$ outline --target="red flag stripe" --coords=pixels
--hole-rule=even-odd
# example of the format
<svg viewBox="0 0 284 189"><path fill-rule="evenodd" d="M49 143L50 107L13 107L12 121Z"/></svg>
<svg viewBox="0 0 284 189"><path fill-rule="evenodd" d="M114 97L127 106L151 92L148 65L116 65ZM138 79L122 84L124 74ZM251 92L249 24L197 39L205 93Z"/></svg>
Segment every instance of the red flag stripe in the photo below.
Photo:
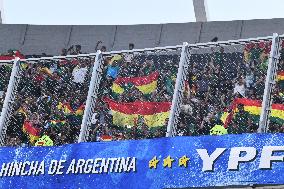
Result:
<svg viewBox="0 0 284 189"><path fill-rule="evenodd" d="M138 101L130 103L123 103L117 102L108 98L105 98L104 101L108 103L109 106L112 110L126 114L132 114L147 115L151 115L159 113L166 112L170 111L171 105L171 103L169 102L144 102Z"/></svg>
<svg viewBox="0 0 284 189"><path fill-rule="evenodd" d="M40 129L33 127L31 123L27 121L26 120L23 126L24 128L22 129L26 130L24 131L34 136L40 136Z"/></svg>
<svg viewBox="0 0 284 189"><path fill-rule="evenodd" d="M159 74L158 72L154 72L150 74L151 75L140 77L118 77L114 82L114 83L119 85L122 84L127 83L131 83L135 85L136 86L140 86L149 84L158 79Z"/></svg>

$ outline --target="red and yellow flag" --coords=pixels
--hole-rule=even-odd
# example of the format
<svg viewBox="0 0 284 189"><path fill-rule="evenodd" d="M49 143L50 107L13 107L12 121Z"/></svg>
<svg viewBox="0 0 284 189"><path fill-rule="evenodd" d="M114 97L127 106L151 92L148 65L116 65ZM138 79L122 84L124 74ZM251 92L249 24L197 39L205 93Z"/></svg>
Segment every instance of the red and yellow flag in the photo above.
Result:
<svg viewBox="0 0 284 189"><path fill-rule="evenodd" d="M157 82L159 75L159 73L158 72L154 72L147 76L137 77L118 77L114 82L112 88L113 92L117 93L118 94L122 94L124 91L123 87L120 86L128 84L130 83L134 85L140 91L144 94L149 94L153 92L157 87Z"/></svg>
<svg viewBox="0 0 284 189"><path fill-rule="evenodd" d="M73 110L70 104L71 103L63 103L59 102L59 105L58 103L57 107L59 110L63 110L64 114L74 114L78 116L79 116L83 115L85 107L85 106L83 103L77 110Z"/></svg>
<svg viewBox="0 0 284 189"><path fill-rule="evenodd" d="M284 81L284 71L280 71L277 73L277 77L276 80L279 81Z"/></svg>
<svg viewBox="0 0 284 189"><path fill-rule="evenodd" d="M138 101L130 103L122 103L114 101L108 98L104 99L108 104L112 112L113 120L113 124L120 126L127 126L131 127L135 125L136 125L138 118L141 117L143 118L145 124L149 127L157 127L162 126L164 125L167 118L169 118L169 115L171 104L170 102L144 102Z"/></svg>
<svg viewBox="0 0 284 189"><path fill-rule="evenodd" d="M28 122L30 121L25 121L23 125L23 131L28 135L30 142L30 143L34 144L36 140L38 140L40 136L40 132L41 132L39 128L37 128L33 127L32 123Z"/></svg>
<svg viewBox="0 0 284 189"><path fill-rule="evenodd" d="M244 110L250 114L256 116L260 116L261 112L261 107L262 105L260 100L255 100L243 98L238 98L236 99L235 99L231 107L232 111L231 113L226 112L222 115L221 119L225 124L225 128L227 125L228 119L232 119L233 114L237 112L238 111L237 106L240 104L244 105ZM272 104L271 114L270 116L270 120L274 121L280 124L284 124L284 105L282 104Z"/></svg>

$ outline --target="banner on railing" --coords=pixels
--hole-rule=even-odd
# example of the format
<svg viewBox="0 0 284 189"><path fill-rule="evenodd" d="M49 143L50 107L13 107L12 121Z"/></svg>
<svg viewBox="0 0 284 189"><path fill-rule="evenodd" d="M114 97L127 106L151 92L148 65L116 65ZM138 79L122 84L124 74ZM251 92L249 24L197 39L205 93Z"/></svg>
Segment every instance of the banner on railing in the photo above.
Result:
<svg viewBox="0 0 284 189"><path fill-rule="evenodd" d="M261 184L284 184L284 165L283 161L284 155L284 134L244 134L237 135L163 138L157 139L133 141L102 142L92 143L84 143L54 147L12 148L0 148L0 188L112 188L170 188L193 187L221 186L236 185Z"/></svg>

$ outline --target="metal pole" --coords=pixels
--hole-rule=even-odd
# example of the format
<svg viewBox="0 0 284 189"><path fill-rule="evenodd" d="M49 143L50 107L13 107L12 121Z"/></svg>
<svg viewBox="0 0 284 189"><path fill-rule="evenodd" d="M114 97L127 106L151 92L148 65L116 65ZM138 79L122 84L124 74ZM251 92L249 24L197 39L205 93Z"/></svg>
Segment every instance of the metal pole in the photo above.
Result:
<svg viewBox="0 0 284 189"><path fill-rule="evenodd" d="M8 121L7 118L8 111L9 105L12 101L12 96L17 75L19 63L20 58L16 58L14 61L14 62L8 86L4 101L4 102L1 113L0 122L0 145L3 146L4 144L4 139L6 132L7 127L6 125Z"/></svg>
<svg viewBox="0 0 284 189"><path fill-rule="evenodd" d="M193 0L194 11L195 13L196 22L207 22L209 20L208 17L207 1L205 0Z"/></svg>
<svg viewBox="0 0 284 189"><path fill-rule="evenodd" d="M176 128L175 128L178 122L178 119L180 111L180 106L181 104L184 86L184 82L186 78L187 74L188 66L189 64L190 54L188 46L188 43L183 43L183 45L180 59L178 72L176 81L175 85L175 89L173 97L172 102L169 119L167 127L167 130L166 137L170 137L175 136L176 132Z"/></svg>
<svg viewBox="0 0 284 189"><path fill-rule="evenodd" d="M259 123L258 133L260 133L267 132L268 128L270 112L271 112L271 107L272 103L271 94L275 81L277 69L277 64L279 60L279 43L280 43L278 34L274 33L273 35L272 42L268 66L264 92L263 96L261 113Z"/></svg>
<svg viewBox="0 0 284 189"><path fill-rule="evenodd" d="M4 22L4 9L3 0L0 0L0 24L3 24Z"/></svg>
<svg viewBox="0 0 284 189"><path fill-rule="evenodd" d="M101 51L97 51L93 68L91 80L89 86L88 95L87 97L85 109L81 126L80 134L79 137L78 142L85 142L86 140L86 138L89 134L88 130L90 125L90 122L92 115L89 115L93 112L91 111L92 103L93 98L96 101L99 84L101 78L100 73L102 72L101 67L103 64Z"/></svg>

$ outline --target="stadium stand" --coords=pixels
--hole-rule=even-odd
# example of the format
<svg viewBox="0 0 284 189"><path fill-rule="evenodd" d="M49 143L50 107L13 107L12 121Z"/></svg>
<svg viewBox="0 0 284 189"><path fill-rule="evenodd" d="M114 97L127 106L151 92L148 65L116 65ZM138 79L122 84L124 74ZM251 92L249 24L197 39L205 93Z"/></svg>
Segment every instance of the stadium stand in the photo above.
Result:
<svg viewBox="0 0 284 189"><path fill-rule="evenodd" d="M99 91L98 98L93 116L91 130L90 141L119 140L151 138L160 137L164 137L166 133L166 128L173 95L179 60L178 50L170 53L161 53L157 52L153 53L126 53L123 55L104 56L105 69Z"/></svg>
<svg viewBox="0 0 284 189"><path fill-rule="evenodd" d="M255 115L249 108L250 103L257 101L261 101L264 90L264 88L271 42L260 42L248 44L244 46L236 46L230 49L226 49L222 47L215 48L211 48L212 53L200 54L193 54L191 57L193 63L189 69L189 73L182 107L182 112L180 116L181 122L178 129L178 135L209 135L212 128L217 125L223 125L228 129L228 134L236 134L256 132L258 127L259 115ZM244 107L235 107L237 101L247 99L242 105ZM236 112L235 108L241 108L245 110ZM243 53L239 52L243 49Z"/></svg>
<svg viewBox="0 0 284 189"><path fill-rule="evenodd" d="M217 47L195 50L191 56L190 65L177 135L183 136L216 134L212 128L219 125L224 125L227 129L225 133L234 134L256 132L258 126L259 116L251 113L248 105L261 103L270 47L270 42L260 42L228 48ZM96 110L92 117L91 135L88 141L126 140L161 137L165 136L167 122L173 94L178 67L180 51L166 53L128 53L103 56L104 62L103 76L96 105ZM17 87L16 100L14 104L14 113L7 129L6 146L20 146L33 145L42 135L48 135L55 145L77 142L79 133L95 57L81 57L79 58L68 58L27 60L21 61L20 66L21 80ZM163 45L177 45L184 41L192 43L214 40L221 40L238 39L243 36L257 37L259 32L253 32L248 23L250 22L261 30L261 34L271 35L272 31L262 25L269 20L218 22L157 25L117 26L46 26L0 25L0 33L15 32L17 38L9 42L10 35L0 43L6 43L0 49L4 52L11 48L19 49L29 57L38 57L56 55L60 53L64 56L68 54L74 55L89 52L95 52L98 48L103 51L128 49L152 47ZM277 86L274 92L273 103L278 104L283 104L283 58L281 55ZM2 100L8 83L11 67L1 64L0 71ZM270 132L283 132L283 120L271 120ZM272 25L278 25L275 29L284 31L284 19L273 19ZM180 35L176 35L177 30L181 31ZM134 112L140 112L133 117ZM75 46L71 44L81 44Z"/></svg>
<svg viewBox="0 0 284 189"><path fill-rule="evenodd" d="M82 116L84 109L84 105L87 94L91 68L94 62L94 58L91 57L81 58L76 58L52 60L28 61L21 62L21 79L17 89L15 107L14 106L15 112L8 126L6 144L11 146L28 145L34 145L37 139L45 134L52 138L54 145L60 145L68 143L73 143L77 140L80 130Z"/></svg>

